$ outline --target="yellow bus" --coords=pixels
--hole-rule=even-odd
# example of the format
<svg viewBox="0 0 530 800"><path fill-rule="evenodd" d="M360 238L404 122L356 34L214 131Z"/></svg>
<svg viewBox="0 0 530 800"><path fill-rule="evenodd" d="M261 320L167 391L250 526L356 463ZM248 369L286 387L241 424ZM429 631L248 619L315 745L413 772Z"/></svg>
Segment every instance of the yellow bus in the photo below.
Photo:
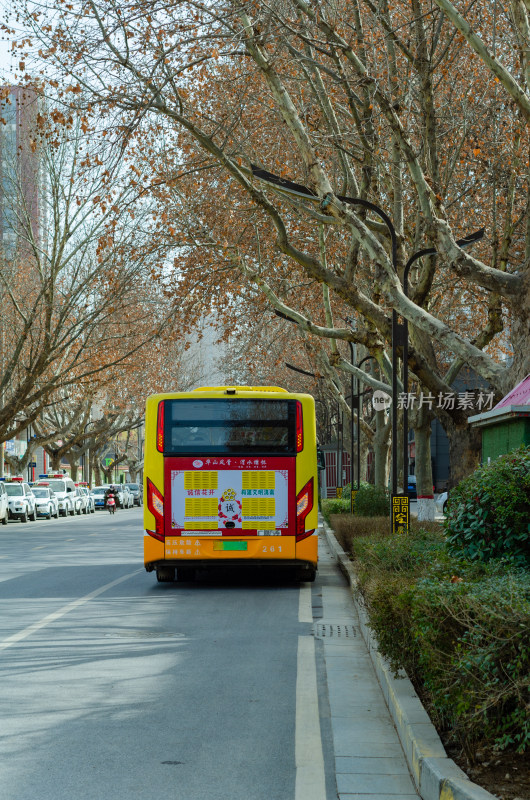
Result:
<svg viewBox="0 0 530 800"><path fill-rule="evenodd" d="M197 570L219 565L242 567L253 565L286 569L294 580L314 581L317 567L318 490L315 411L314 399L308 394L292 393L278 387L223 386L198 388L190 392L151 395L146 402L144 480L144 561L147 572L156 571L157 581L193 580Z"/></svg>

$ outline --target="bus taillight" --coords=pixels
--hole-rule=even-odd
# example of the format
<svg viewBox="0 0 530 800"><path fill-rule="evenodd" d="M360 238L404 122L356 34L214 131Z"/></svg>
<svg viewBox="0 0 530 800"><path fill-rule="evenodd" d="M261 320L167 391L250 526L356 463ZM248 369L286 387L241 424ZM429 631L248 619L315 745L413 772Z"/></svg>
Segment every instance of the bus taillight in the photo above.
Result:
<svg viewBox="0 0 530 800"><path fill-rule="evenodd" d="M300 453L303 449L303 418L302 405L300 401L297 401L296 406L296 451Z"/></svg>
<svg viewBox="0 0 530 800"><path fill-rule="evenodd" d="M307 516L313 508L313 479L312 477L298 494L296 499L297 505L296 538L297 542L310 535L315 531L313 530L305 531L305 520Z"/></svg>
<svg viewBox="0 0 530 800"><path fill-rule="evenodd" d="M149 534L160 541L164 541L164 499L161 493L151 481L148 477L147 480L147 502L148 508L155 518L155 531L148 531Z"/></svg>
<svg viewBox="0 0 530 800"><path fill-rule="evenodd" d="M160 401L158 405L157 424L157 429L156 444L158 452L164 452L164 401Z"/></svg>

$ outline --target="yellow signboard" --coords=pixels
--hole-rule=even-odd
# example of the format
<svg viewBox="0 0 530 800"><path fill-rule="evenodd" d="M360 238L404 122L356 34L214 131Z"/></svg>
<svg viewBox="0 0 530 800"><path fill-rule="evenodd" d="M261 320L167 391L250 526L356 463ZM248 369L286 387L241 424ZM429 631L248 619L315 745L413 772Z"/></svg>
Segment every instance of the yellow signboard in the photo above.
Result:
<svg viewBox="0 0 530 800"><path fill-rule="evenodd" d="M336 496L338 499L342 498L342 494L343 490L342 487L337 487L336 490Z"/></svg>
<svg viewBox="0 0 530 800"><path fill-rule="evenodd" d="M408 495L392 495L392 532L398 534L408 532L410 519L409 512L409 499Z"/></svg>
<svg viewBox="0 0 530 800"><path fill-rule="evenodd" d="M356 497L358 490L353 490L352 488L351 495L351 513L353 514L355 510L355 503Z"/></svg>

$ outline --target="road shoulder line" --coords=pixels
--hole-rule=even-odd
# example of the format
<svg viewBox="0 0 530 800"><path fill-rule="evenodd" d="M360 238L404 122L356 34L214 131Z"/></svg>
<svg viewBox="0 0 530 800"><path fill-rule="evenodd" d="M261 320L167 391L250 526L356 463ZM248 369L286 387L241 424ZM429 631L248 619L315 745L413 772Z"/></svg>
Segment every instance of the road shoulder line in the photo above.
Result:
<svg viewBox="0 0 530 800"><path fill-rule="evenodd" d="M298 636L298 643L296 693L295 761L296 765L295 800L323 800L326 796L324 763L319 716L315 653L315 642L313 636Z"/></svg>

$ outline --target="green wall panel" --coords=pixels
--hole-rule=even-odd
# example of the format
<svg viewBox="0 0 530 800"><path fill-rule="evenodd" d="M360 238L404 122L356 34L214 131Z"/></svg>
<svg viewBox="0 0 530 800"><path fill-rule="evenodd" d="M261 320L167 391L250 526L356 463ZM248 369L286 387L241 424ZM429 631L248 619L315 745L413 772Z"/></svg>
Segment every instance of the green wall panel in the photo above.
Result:
<svg viewBox="0 0 530 800"><path fill-rule="evenodd" d="M492 460L519 447L523 444L530 445L530 418L518 418L483 428L482 433L482 459L483 463L488 461L488 457Z"/></svg>

